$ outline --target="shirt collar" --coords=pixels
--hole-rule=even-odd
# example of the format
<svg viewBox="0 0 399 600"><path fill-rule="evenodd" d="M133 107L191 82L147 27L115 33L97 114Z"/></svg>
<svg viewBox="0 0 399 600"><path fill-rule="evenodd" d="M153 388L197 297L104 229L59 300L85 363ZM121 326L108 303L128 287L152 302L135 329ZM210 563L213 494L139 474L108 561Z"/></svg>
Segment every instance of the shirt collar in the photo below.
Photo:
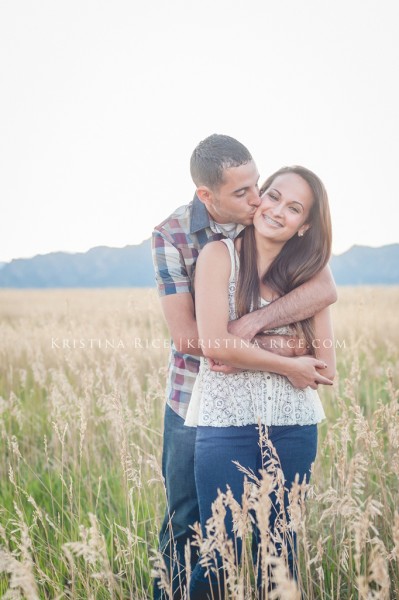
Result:
<svg viewBox="0 0 399 600"><path fill-rule="evenodd" d="M205 206L199 199L195 193L193 200L190 223L190 233L195 233L210 226L210 218Z"/></svg>
<svg viewBox="0 0 399 600"><path fill-rule="evenodd" d="M237 225L232 236L230 236L223 230L223 226L216 223L210 216L203 202L201 202L195 193L192 203L192 207L190 223L190 233L195 233L209 226L214 233L221 233L227 237L232 237L233 240L245 227L244 225L238 224Z"/></svg>
<svg viewBox="0 0 399 600"><path fill-rule="evenodd" d="M215 233L221 233L224 237L229 238L233 240L242 232L245 226L241 224L233 224L227 228L222 224L217 223L210 218L210 226L211 230Z"/></svg>

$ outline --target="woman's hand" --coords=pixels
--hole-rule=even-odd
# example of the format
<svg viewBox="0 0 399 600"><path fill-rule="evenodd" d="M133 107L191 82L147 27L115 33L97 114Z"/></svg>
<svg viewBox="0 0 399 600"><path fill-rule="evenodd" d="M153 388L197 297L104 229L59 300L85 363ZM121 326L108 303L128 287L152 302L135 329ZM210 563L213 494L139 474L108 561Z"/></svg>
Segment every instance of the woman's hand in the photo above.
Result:
<svg viewBox="0 0 399 600"><path fill-rule="evenodd" d="M326 362L307 356L301 356L291 359L290 359L288 368L285 374L293 386L299 388L304 388L308 386L314 389L317 389L318 384L329 385L333 385L332 381L321 374L321 371L327 367Z"/></svg>
<svg viewBox="0 0 399 600"><path fill-rule="evenodd" d="M211 371L222 373L226 375L237 373L241 371L243 369L238 368L225 364L220 361L216 361L210 358L207 359L207 360L209 364Z"/></svg>

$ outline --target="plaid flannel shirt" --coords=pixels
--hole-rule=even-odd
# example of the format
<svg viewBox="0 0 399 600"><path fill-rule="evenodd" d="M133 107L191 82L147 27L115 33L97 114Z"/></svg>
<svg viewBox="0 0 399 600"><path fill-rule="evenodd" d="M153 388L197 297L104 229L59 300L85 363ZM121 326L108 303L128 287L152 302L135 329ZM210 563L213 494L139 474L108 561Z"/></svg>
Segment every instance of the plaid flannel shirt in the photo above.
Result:
<svg viewBox="0 0 399 600"><path fill-rule="evenodd" d="M195 195L192 202L179 208L154 229L152 236L152 249L157 287L160 296L182 293L193 293L193 285L196 261L200 251L209 241L219 240L227 236L217 231L217 227L211 219L204 205ZM199 358L191 355L178 352L172 341L169 360L166 398L167 402L175 412L184 418L186 414L193 387L199 368Z"/></svg>

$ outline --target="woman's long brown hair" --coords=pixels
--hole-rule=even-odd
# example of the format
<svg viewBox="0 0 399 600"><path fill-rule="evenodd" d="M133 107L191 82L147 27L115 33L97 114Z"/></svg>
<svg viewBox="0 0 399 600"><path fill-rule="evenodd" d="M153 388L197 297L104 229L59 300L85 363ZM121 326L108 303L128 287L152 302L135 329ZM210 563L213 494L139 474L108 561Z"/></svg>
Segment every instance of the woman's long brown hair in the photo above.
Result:
<svg viewBox="0 0 399 600"><path fill-rule="evenodd" d="M295 235L287 241L262 278L262 282L276 292L280 296L284 295L306 282L325 267L330 257L332 238L331 220L327 192L321 180L311 171L301 166L282 167L267 179L260 189L260 195L264 194L278 176L289 173L296 174L305 180L312 190L313 200L307 223L311 225L303 237ZM236 298L236 306L237 318L259 307L260 287L257 265L257 251L253 224L246 227L243 234L240 251L240 266L238 278ZM314 344L313 318L310 318L295 324L298 335L303 335L309 348L314 355Z"/></svg>

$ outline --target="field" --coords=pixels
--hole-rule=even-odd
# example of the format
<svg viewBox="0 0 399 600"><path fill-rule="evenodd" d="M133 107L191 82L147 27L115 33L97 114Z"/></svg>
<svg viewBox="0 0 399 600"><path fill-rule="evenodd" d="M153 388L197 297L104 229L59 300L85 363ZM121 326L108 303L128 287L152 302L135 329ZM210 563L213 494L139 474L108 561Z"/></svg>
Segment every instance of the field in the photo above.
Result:
<svg viewBox="0 0 399 600"><path fill-rule="evenodd" d="M151 571L156 564L157 533L166 502L160 467L164 385L168 352L168 337L155 290L74 290L18 291L0 291L0 453L0 598L145 599L151 597ZM319 428L319 451L305 507L299 501L293 515L299 538L300 586L304 599L399 599L399 407L398 403L399 357L399 288L341 289L334 313L339 375L333 388L320 391L328 419ZM252 567L246 558L239 569L230 566L231 598L255 598ZM277 594L284 599L300 598L299 590L286 579L283 562L276 567ZM246 500L255 503L259 498L253 490ZM265 475L263 488L269 484Z"/></svg>

